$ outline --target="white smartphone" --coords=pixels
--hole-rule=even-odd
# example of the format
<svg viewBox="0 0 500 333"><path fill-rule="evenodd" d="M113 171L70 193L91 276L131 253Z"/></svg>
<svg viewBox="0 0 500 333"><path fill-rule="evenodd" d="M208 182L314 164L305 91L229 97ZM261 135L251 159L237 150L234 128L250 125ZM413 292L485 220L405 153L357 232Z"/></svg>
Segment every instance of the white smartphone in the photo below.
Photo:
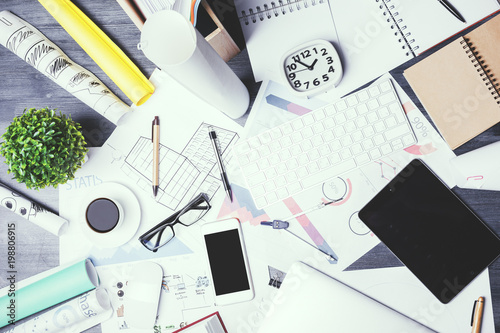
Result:
<svg viewBox="0 0 500 333"><path fill-rule="evenodd" d="M203 238L215 292L215 305L223 305L253 300L254 294L250 273L248 261L246 254L243 237L239 220L234 218L208 223L202 226L202 230Z"/></svg>

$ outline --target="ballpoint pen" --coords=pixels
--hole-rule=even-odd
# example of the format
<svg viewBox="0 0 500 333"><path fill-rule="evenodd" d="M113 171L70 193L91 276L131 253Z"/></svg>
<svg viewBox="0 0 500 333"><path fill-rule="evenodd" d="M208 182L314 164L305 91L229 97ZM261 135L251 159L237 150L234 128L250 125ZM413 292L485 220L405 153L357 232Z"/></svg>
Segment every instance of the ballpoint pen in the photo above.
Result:
<svg viewBox="0 0 500 333"><path fill-rule="evenodd" d="M480 297L475 301L473 311L471 323L472 329L472 333L479 333L481 329L482 318L484 305L484 297Z"/></svg>
<svg viewBox="0 0 500 333"><path fill-rule="evenodd" d="M159 142L160 130L159 117L156 115L152 123L152 131L153 153L153 166L152 185L153 193L155 197L157 196L159 183Z"/></svg>
<svg viewBox="0 0 500 333"><path fill-rule="evenodd" d="M465 19L447 0L438 0L446 9L458 19L463 22L466 23Z"/></svg>
<svg viewBox="0 0 500 333"><path fill-rule="evenodd" d="M219 148L217 144L217 136L215 130L211 129L209 131L209 135L212 146L214 150L215 156L217 162L221 177L221 180L223 184L225 191L227 195L231 201L232 203L232 192L227 176L226 171L222 162L222 156L220 152Z"/></svg>

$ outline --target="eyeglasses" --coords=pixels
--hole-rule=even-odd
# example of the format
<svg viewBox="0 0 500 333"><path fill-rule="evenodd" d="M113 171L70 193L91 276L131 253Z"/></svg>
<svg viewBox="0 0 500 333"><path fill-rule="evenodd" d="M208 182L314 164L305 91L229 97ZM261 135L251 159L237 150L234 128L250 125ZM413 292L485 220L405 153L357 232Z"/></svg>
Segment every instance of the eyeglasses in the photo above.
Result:
<svg viewBox="0 0 500 333"><path fill-rule="evenodd" d="M183 208L161 222L139 237L139 241L149 250L154 252L174 238L175 234L173 226L178 223L187 227L200 220L211 208L207 194L201 193L197 196Z"/></svg>

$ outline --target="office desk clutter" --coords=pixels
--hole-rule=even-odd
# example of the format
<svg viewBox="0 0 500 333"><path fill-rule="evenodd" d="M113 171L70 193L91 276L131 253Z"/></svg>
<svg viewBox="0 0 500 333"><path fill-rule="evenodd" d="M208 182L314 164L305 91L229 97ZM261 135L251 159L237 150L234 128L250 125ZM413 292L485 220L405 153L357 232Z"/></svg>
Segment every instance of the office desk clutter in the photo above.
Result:
<svg viewBox="0 0 500 333"><path fill-rule="evenodd" d="M412 185L404 179L412 175L407 166L418 157L449 187L463 183L478 188L495 188L497 168L493 162L476 172L471 166L483 155L495 155L497 143L458 157L401 85L403 79L386 72L500 9L498 1L432 0L362 0L358 1L310 0L259 2L236 0L227 15L237 16L245 36L250 62L258 91L249 113L250 92L232 69L235 63L226 64L186 17L172 10L152 11L140 32L134 28L134 51L156 67L148 80L130 60L94 22L69 0L38 0L39 15L52 15L133 102L132 111L104 115L118 125L100 147L89 147L88 160L75 173L75 178L58 187L60 218L49 228L58 238L59 267L16 285L16 318L1 314L0 325L9 325L9 320L25 320L6 330L38 330L41 322L49 330L81 331L100 323L92 332L166 333L171 332L263 332L316 330L321 332L390 330L468 332L473 303L482 297L482 332L493 332L497 281L490 286L490 275L499 268L487 266L498 253L498 237L491 232L493 250L483 248L448 260L429 274L434 278L451 263L469 269L464 274L469 277L451 301L437 295L412 265L381 269L376 262L361 266L375 269L350 271L366 254L381 247L380 226L364 222L363 206L380 198L389 184ZM11 31L15 17L0 13L0 38L3 24L12 50L35 50L21 39L41 45L46 52L40 63L55 55L66 61L65 69L78 69L67 76L89 76L26 22L16 22L20 31ZM1 205L37 223L41 226L52 222L52 216L13 190L0 186ZM337 86L324 94L294 94L278 71L290 66L287 78L304 83L325 76ZM405 233L404 244L440 244L430 232ZM325 40L339 55L335 59L306 57L306 53L322 52L317 39ZM0 306L5 309L13 302L6 287L0 297ZM419 208L423 211L441 203L435 192L433 202ZM25 317L59 304L33 320ZM412 203L425 202L428 187ZM446 254L446 249L437 247L434 258ZM447 276L450 288L461 282ZM489 32L479 37L491 40L496 34ZM461 231L448 224L449 234ZM473 237L467 229L459 237ZM475 257L479 267L470 268ZM315 78L297 78L306 73Z"/></svg>
<svg viewBox="0 0 500 333"><path fill-rule="evenodd" d="M147 19L141 33L141 41L138 46L153 63L202 100L234 119L240 118L247 111L249 103L249 94L247 89L237 76L186 18L177 12L170 10L165 10L154 13Z"/></svg>

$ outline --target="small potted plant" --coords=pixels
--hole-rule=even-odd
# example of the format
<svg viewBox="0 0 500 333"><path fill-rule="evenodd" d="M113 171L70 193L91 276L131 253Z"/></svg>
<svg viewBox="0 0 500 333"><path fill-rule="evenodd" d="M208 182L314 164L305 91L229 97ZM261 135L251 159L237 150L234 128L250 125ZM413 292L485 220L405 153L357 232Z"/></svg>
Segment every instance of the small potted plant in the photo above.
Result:
<svg viewBox="0 0 500 333"><path fill-rule="evenodd" d="M48 108L38 109L32 108L26 111L19 117L15 117L2 137L5 141L0 144L0 154L6 158L6 162L9 166L8 173L12 173L15 179L19 182L25 183L28 188L37 190L49 186L56 187L74 178L74 174L81 166L87 152L85 139L80 131L81 126L62 113L56 114L56 111Z"/></svg>

